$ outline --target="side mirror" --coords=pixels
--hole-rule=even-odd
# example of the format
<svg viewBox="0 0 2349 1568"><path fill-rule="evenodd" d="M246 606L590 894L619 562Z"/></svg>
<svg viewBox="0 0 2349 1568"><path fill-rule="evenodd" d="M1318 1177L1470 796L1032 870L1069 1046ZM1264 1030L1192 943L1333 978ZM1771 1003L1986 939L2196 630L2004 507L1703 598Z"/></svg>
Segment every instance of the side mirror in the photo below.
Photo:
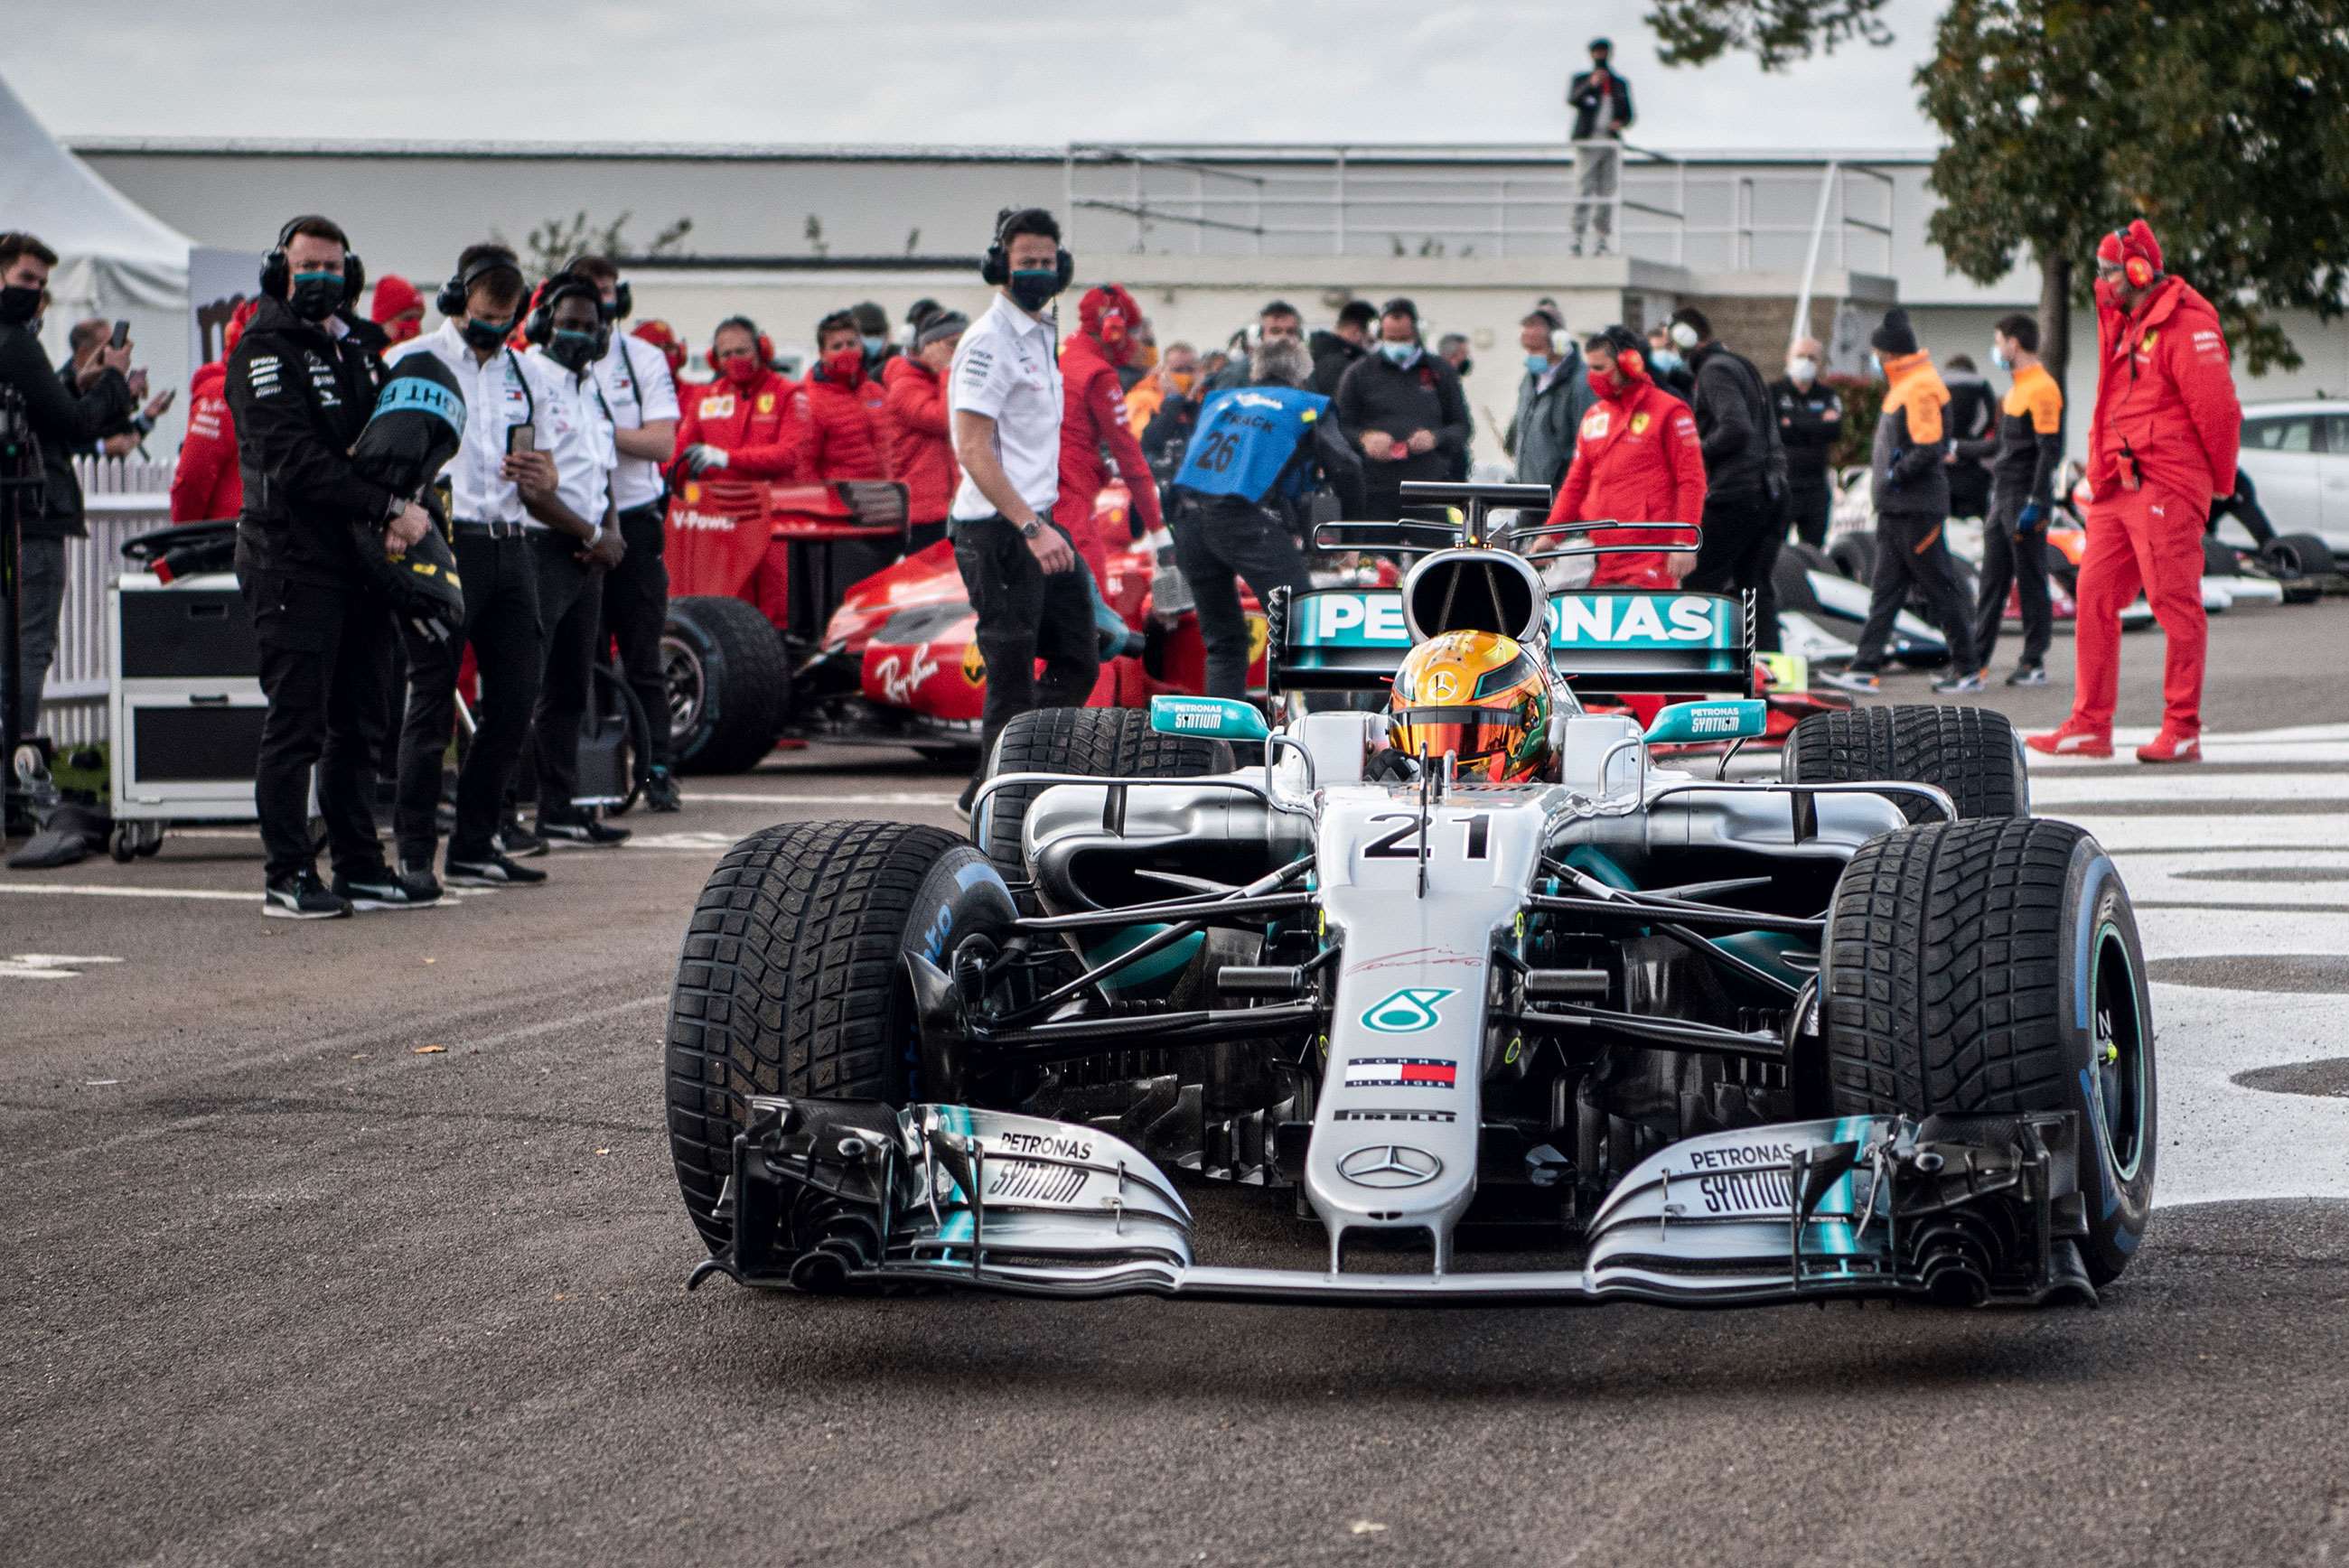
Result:
<svg viewBox="0 0 2349 1568"><path fill-rule="evenodd" d="M1649 744L1675 744L1747 739L1762 737L1767 730L1767 704L1760 698L1687 701L1662 707L1644 736Z"/></svg>
<svg viewBox="0 0 2349 1568"><path fill-rule="evenodd" d="M1237 699L1160 695L1152 697L1149 707L1151 728L1159 733L1244 742L1263 742L1271 731L1262 713L1250 703Z"/></svg>

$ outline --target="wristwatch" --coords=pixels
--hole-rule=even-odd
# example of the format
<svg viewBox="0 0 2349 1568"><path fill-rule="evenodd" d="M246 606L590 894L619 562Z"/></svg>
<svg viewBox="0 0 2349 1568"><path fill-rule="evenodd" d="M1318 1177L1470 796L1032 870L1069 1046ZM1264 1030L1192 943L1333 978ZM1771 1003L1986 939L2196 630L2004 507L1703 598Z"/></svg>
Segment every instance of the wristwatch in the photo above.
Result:
<svg viewBox="0 0 2349 1568"><path fill-rule="evenodd" d="M1023 540L1033 541L1040 532L1043 525L1040 520L1032 518L1029 521L1017 525L1019 533Z"/></svg>

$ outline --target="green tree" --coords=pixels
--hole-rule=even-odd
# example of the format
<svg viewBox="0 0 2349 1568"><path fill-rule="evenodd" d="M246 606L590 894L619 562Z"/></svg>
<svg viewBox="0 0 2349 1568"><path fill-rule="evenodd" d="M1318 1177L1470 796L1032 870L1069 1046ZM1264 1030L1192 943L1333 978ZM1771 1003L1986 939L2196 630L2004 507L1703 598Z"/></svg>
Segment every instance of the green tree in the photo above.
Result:
<svg viewBox="0 0 2349 1568"><path fill-rule="evenodd" d="M2187 279L2218 306L2240 360L2253 373L2302 361L2273 313L2301 307L2330 321L2343 313L2349 242L2349 35L2334 0L2232 0L2223 6L2160 0L1953 0L1938 23L1931 57L1915 74L1923 108L1946 139L1929 181L1941 202L1927 231L1957 271L1981 283L1995 282L2023 258L2041 272L2041 325L2053 371L2062 377L2071 308L2089 299L2093 253L2103 234L2143 214L2162 240L2168 269ZM1658 0L1651 18L1673 64L1702 64L1734 48L1754 53L1766 69L1856 38L1878 46L1890 42L1869 0Z"/></svg>

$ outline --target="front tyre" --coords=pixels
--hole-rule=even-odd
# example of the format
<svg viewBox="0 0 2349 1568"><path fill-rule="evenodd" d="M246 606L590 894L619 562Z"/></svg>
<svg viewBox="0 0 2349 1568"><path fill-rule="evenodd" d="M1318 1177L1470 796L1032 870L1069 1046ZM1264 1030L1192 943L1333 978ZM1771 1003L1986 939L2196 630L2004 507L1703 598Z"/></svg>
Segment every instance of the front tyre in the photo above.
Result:
<svg viewBox="0 0 2349 1568"><path fill-rule="evenodd" d="M2158 1143L2154 1032L2143 952L2129 898L2113 861L2090 834L2070 823L2026 820L1920 825L1881 835L1858 851L1838 882L1822 955L1823 1026L1830 1100L1837 1114L2073 1112L2080 1128L2078 1178L2089 1233L2079 1247L2090 1278L2100 1286L2119 1275L2137 1249L2150 1211Z"/></svg>
<svg viewBox="0 0 2349 1568"><path fill-rule="evenodd" d="M733 1161L732 1140L747 1123L746 1096L756 1093L874 1099L901 1106L923 1093L916 1066L916 1023L905 958L916 953L943 965L954 943L1006 928L1016 913L1003 879L972 845L944 829L897 822L823 821L778 824L740 841L722 858L707 881L683 941L667 1025L664 1084L673 1162L688 1214L714 1253L729 1245L731 1222L716 1209Z"/></svg>
<svg viewBox="0 0 2349 1568"><path fill-rule="evenodd" d="M1789 783L1908 781L1938 786L1950 795L1961 819L2027 817L2030 791L2022 746L2010 719L1992 709L1951 705L1917 704L1864 707L1810 715L1796 725L1781 753L1781 779ZM1940 816L1935 808L1920 797L1890 796L1911 822Z"/></svg>

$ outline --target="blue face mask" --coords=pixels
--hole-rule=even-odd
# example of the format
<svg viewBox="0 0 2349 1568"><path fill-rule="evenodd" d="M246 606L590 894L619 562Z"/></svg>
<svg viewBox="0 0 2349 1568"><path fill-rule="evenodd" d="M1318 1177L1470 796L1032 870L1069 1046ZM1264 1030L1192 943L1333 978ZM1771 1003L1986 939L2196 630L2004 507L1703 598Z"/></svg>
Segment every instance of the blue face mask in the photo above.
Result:
<svg viewBox="0 0 2349 1568"><path fill-rule="evenodd" d="M1683 366L1684 361L1681 354L1671 348L1654 348L1648 354L1648 363L1651 369L1669 371L1680 369Z"/></svg>
<svg viewBox="0 0 2349 1568"><path fill-rule="evenodd" d="M1880 353L1871 350L1869 359L1871 373L1878 378L1883 377L1885 373Z"/></svg>
<svg viewBox="0 0 2349 1568"><path fill-rule="evenodd" d="M1417 357L1421 351L1418 344L1409 341L1392 341L1382 340L1380 345L1380 352L1392 363L1400 367L1408 367Z"/></svg>
<svg viewBox="0 0 2349 1568"><path fill-rule="evenodd" d="M1550 367L1551 362L1548 356L1537 353L1527 355L1525 361L1526 367L1528 373L1537 376L1546 374Z"/></svg>
<svg viewBox="0 0 2349 1568"><path fill-rule="evenodd" d="M885 336L873 335L859 335L864 355L869 361L882 355L888 342Z"/></svg>
<svg viewBox="0 0 2349 1568"><path fill-rule="evenodd" d="M1996 369L2004 370L2010 369L2010 362L1994 340L1991 352L1991 360Z"/></svg>

